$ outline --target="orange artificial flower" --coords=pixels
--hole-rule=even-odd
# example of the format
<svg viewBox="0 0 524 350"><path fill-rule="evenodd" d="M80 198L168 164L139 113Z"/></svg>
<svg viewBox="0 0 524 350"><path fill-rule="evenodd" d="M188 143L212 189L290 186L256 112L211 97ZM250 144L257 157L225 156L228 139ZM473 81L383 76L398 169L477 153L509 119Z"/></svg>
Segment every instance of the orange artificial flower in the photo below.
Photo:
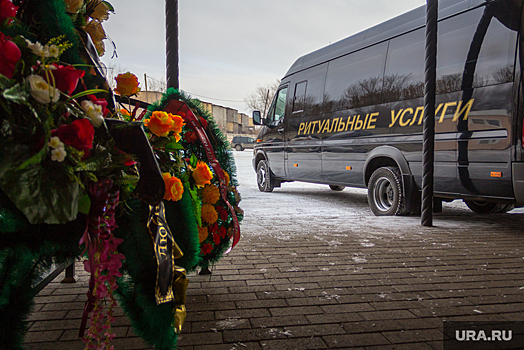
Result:
<svg viewBox="0 0 524 350"><path fill-rule="evenodd" d="M202 221L210 225L216 222L218 218L218 214L213 205L209 204L203 204L201 210L201 215Z"/></svg>
<svg viewBox="0 0 524 350"><path fill-rule="evenodd" d="M161 137L166 137L172 129L173 123L173 119L169 117L168 113L161 111L154 111L149 119L145 119L144 125L147 126L150 131L154 134Z"/></svg>
<svg viewBox="0 0 524 350"><path fill-rule="evenodd" d="M208 184L203 188L202 195L202 201L205 203L211 204L215 204L220 198L220 192L217 186L216 186L212 184Z"/></svg>
<svg viewBox="0 0 524 350"><path fill-rule="evenodd" d="M198 161L196 168L194 170L192 175L197 187L202 187L207 184L210 184L210 180L214 177L211 171L206 163L202 161Z"/></svg>
<svg viewBox="0 0 524 350"><path fill-rule="evenodd" d="M123 109L120 109L120 114L121 112L122 116L131 116L131 115L125 108L121 108Z"/></svg>
<svg viewBox="0 0 524 350"><path fill-rule="evenodd" d="M206 240L209 234L208 229L207 227L198 227L199 239L199 243L201 243L205 240Z"/></svg>
<svg viewBox="0 0 524 350"><path fill-rule="evenodd" d="M163 173L162 176L164 180L165 186L165 192L164 199L168 200L177 201L181 199L184 191L183 185L180 179L176 177L172 176L168 173Z"/></svg>
<svg viewBox="0 0 524 350"><path fill-rule="evenodd" d="M124 96L130 96L135 94L140 91L138 79L134 74L128 72L123 74L119 74L115 79L117 83L117 87L113 90L117 93Z"/></svg>
<svg viewBox="0 0 524 350"><path fill-rule="evenodd" d="M173 121L173 125L171 129L173 131L177 134L179 134L182 132L182 128L185 124L184 120L181 116L177 115L168 114L171 118Z"/></svg>

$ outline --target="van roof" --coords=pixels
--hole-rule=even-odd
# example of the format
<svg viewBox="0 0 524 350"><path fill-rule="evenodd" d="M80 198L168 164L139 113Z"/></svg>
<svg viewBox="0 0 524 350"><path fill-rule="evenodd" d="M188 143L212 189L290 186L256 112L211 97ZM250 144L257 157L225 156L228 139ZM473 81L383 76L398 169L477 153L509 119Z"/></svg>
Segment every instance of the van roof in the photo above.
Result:
<svg viewBox="0 0 524 350"><path fill-rule="evenodd" d="M305 55L296 60L285 75L283 79L292 74L347 54L364 48L371 45L400 35L407 32L423 27L426 21L426 14L425 16L426 4L415 9L382 23L320 49ZM439 20L478 6L488 2L485 0L438 0L438 10Z"/></svg>

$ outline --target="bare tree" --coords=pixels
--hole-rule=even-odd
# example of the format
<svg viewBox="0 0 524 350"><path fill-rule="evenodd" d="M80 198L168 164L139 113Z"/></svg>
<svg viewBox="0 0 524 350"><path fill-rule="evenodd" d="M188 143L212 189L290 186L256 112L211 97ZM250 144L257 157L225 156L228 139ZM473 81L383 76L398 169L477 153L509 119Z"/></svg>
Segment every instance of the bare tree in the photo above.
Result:
<svg viewBox="0 0 524 350"><path fill-rule="evenodd" d="M280 80L276 79L275 81L262 86L257 87L252 93L247 96L244 100L249 109L261 111L263 113L267 113L271 102L280 84Z"/></svg>
<svg viewBox="0 0 524 350"><path fill-rule="evenodd" d="M147 76L147 89L148 91L165 92L167 88L167 85L164 77L163 77L159 80L157 80L149 76Z"/></svg>
<svg viewBox="0 0 524 350"><path fill-rule="evenodd" d="M106 68L107 71L106 76L107 81L109 86L112 89L116 88L116 82L115 78L120 74L122 74L128 71L125 67L123 67L120 65L109 64Z"/></svg>

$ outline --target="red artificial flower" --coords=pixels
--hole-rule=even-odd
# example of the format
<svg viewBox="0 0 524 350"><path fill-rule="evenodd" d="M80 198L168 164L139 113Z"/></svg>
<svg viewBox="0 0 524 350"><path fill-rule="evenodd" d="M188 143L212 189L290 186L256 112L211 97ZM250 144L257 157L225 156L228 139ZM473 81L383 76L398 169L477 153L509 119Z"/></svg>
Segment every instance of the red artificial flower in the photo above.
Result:
<svg viewBox="0 0 524 350"><path fill-rule="evenodd" d="M93 95L88 95L89 98L92 103L96 105L100 105L102 108L102 110L104 117L109 113L109 110L107 108L108 103L106 99L102 98L98 98Z"/></svg>
<svg viewBox="0 0 524 350"><path fill-rule="evenodd" d="M84 151L84 158L89 154L89 150L93 148L94 132L94 128L91 122L87 118L84 118L73 121L70 125L62 125L57 129L51 131L52 136L58 136L60 140L65 144L70 146L80 151Z"/></svg>
<svg viewBox="0 0 524 350"><path fill-rule="evenodd" d="M10 39L0 32L0 73L10 79L11 79L14 73L16 64L21 58L21 54L20 50L16 44L8 39Z"/></svg>
<svg viewBox="0 0 524 350"><path fill-rule="evenodd" d="M196 132L192 131L186 131L188 132L184 133L184 140L187 142L192 144L198 140L198 136L197 136Z"/></svg>
<svg viewBox="0 0 524 350"><path fill-rule="evenodd" d="M219 245L221 240L221 239L220 235L215 233L212 237L213 237L213 242L216 244L214 245Z"/></svg>
<svg viewBox="0 0 524 350"><path fill-rule="evenodd" d="M76 69L72 66L64 66L53 63L53 69L47 70L50 74L46 74L43 76L50 85L53 85L51 75L54 77L54 86L62 92L69 95L76 89L78 82L80 78L84 77L85 73L83 70Z"/></svg>
<svg viewBox="0 0 524 350"><path fill-rule="evenodd" d="M201 253L202 255L206 255L210 253L213 249L213 245L209 243L204 243L201 248Z"/></svg>
<svg viewBox="0 0 524 350"><path fill-rule="evenodd" d="M227 232L225 227L220 227L219 232L219 234L221 238L225 238L226 236L226 234Z"/></svg>
<svg viewBox="0 0 524 350"><path fill-rule="evenodd" d="M17 11L18 7L14 5L11 1L7 0L0 0L0 25L4 23L7 19L7 24L10 24L15 16Z"/></svg>
<svg viewBox="0 0 524 350"><path fill-rule="evenodd" d="M203 117L199 117L200 122L203 128L206 129L208 127L208 123Z"/></svg>
<svg viewBox="0 0 524 350"><path fill-rule="evenodd" d="M228 213L223 207L219 206L215 209L217 209L219 216L220 220L225 221L228 217Z"/></svg>

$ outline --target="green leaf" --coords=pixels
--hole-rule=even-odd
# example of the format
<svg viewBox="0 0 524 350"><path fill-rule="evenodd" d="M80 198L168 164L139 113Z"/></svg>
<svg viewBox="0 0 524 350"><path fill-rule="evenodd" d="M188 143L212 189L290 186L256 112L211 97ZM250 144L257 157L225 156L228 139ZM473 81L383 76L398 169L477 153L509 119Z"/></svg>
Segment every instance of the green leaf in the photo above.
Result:
<svg viewBox="0 0 524 350"><path fill-rule="evenodd" d="M78 212L79 190L79 183L70 179L62 169L62 165L55 162L44 167L40 164L29 164L20 170L20 166L28 161L28 148L20 145L14 145L7 148L10 152L4 152L4 158L0 164L0 187L16 206L26 217L31 224L61 224L69 222L75 219Z"/></svg>
<svg viewBox="0 0 524 350"><path fill-rule="evenodd" d="M198 163L198 158L193 154L192 153L190 160L190 165L193 169L196 168L196 167Z"/></svg>
<svg viewBox="0 0 524 350"><path fill-rule="evenodd" d="M172 141L165 145L165 149L166 151L170 151L183 150L184 149L182 145L179 143L175 141L174 142Z"/></svg>
<svg viewBox="0 0 524 350"><path fill-rule="evenodd" d="M200 200L198 196L198 192L196 188L189 188L189 193L190 191L193 207L193 208L198 224L199 228L200 227L202 226L201 217L201 205Z"/></svg>
<svg viewBox="0 0 524 350"><path fill-rule="evenodd" d="M67 101L69 101L81 97L93 94L100 93L105 93L109 92L107 90L99 89L90 89L76 94L70 97Z"/></svg>
<svg viewBox="0 0 524 350"><path fill-rule="evenodd" d="M41 163L45 157L47 153L47 151L45 147L43 147L39 152L22 163L18 168L19 171L23 170L29 166Z"/></svg>
<svg viewBox="0 0 524 350"><path fill-rule="evenodd" d="M29 93L27 92L22 84L17 84L9 88L4 90L2 94L4 98L18 104L26 104L28 100L29 96Z"/></svg>
<svg viewBox="0 0 524 350"><path fill-rule="evenodd" d="M78 211L84 214L89 214L91 203L90 197L86 194L85 194L79 199L78 204Z"/></svg>
<svg viewBox="0 0 524 350"><path fill-rule="evenodd" d="M1 90L5 90L12 86L12 83L10 79L5 76L1 74L0 75L0 88Z"/></svg>

